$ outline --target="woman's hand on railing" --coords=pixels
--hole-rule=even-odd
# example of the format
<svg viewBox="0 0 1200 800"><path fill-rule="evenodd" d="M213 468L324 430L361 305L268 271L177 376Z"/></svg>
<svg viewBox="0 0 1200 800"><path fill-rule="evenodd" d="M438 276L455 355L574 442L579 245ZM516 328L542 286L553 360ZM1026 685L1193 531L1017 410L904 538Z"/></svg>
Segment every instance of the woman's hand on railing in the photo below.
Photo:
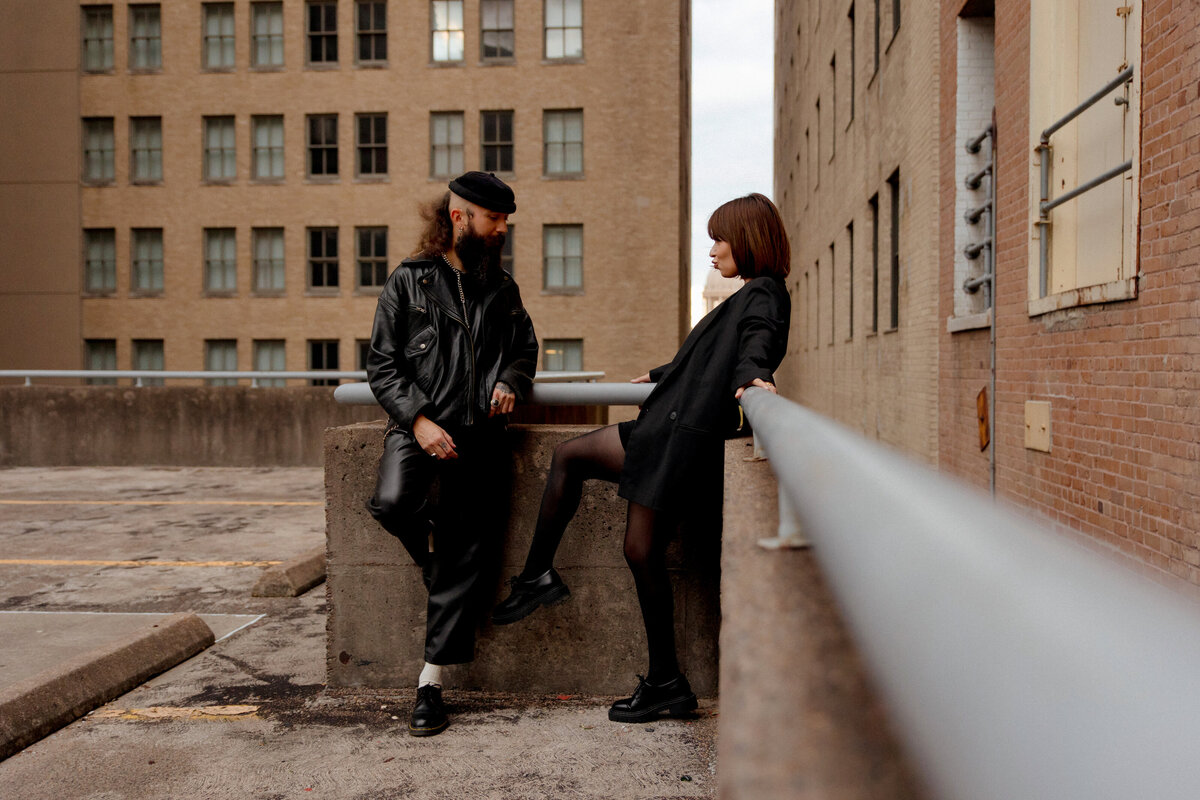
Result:
<svg viewBox="0 0 1200 800"><path fill-rule="evenodd" d="M760 387L772 393L777 394L777 390L774 384L758 378L755 379L741 387L739 387L735 393L735 399L740 399L747 388L754 387Z"/></svg>
<svg viewBox="0 0 1200 800"><path fill-rule="evenodd" d="M644 374L633 379L629 382L634 384L641 383L648 383L651 381L649 372Z"/></svg>

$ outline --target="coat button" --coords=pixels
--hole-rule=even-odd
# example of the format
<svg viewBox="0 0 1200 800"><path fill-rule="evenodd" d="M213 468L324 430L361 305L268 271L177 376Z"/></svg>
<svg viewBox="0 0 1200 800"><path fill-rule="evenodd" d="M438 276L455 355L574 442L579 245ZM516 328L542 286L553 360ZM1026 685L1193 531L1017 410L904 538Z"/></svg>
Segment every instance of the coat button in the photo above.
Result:
<svg viewBox="0 0 1200 800"><path fill-rule="evenodd" d="M671 411L669 415L669 419L674 421L677 417L677 413L675 411Z"/></svg>
<svg viewBox="0 0 1200 800"><path fill-rule="evenodd" d="M423 343L419 345L420 350L421 349L426 349L426 345L427 344Z"/></svg>

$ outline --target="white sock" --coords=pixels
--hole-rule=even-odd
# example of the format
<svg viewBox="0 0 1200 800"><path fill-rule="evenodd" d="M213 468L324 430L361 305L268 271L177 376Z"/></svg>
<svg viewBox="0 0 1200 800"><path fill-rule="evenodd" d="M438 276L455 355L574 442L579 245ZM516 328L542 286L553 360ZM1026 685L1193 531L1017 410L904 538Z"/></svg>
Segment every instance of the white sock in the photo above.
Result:
<svg viewBox="0 0 1200 800"><path fill-rule="evenodd" d="M418 680L418 688L427 685L442 686L442 673L443 667L426 662Z"/></svg>

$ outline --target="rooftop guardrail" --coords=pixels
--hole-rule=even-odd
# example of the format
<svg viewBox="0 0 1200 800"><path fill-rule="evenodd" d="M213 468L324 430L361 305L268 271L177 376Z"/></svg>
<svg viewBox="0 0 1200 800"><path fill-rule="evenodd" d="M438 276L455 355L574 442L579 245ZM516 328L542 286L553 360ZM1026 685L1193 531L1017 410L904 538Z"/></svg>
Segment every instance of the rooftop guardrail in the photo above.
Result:
<svg viewBox="0 0 1200 800"><path fill-rule="evenodd" d="M1195 748L1200 736L1200 606L1029 519L998 507L990 498L864 438L807 409L759 389L749 389L741 400L780 484L794 508L874 680L890 708L902 741L936 797L979 800L1140 798L1200 798Z"/></svg>

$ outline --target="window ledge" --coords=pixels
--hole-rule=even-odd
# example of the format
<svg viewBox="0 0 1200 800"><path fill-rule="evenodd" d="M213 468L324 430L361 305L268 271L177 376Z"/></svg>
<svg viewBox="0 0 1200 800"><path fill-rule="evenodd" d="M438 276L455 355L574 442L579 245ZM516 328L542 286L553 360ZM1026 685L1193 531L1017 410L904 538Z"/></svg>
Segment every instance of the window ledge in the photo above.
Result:
<svg viewBox="0 0 1200 800"><path fill-rule="evenodd" d="M340 62L310 62L305 64L305 69L315 71L335 71L341 68Z"/></svg>
<svg viewBox="0 0 1200 800"><path fill-rule="evenodd" d="M957 316L952 316L947 318L947 332L951 334L971 330L983 329L989 327L992 323L992 312L989 308L986 312Z"/></svg>
<svg viewBox="0 0 1200 800"><path fill-rule="evenodd" d="M236 290L221 290L205 289L201 295L205 298L236 298L237 294Z"/></svg>
<svg viewBox="0 0 1200 800"><path fill-rule="evenodd" d="M202 181L202 185L207 186L234 186L237 182L236 176L233 178L204 178Z"/></svg>
<svg viewBox="0 0 1200 800"><path fill-rule="evenodd" d="M583 288L551 288L547 289L543 288L541 292L542 296L581 296L586 293Z"/></svg>
<svg viewBox="0 0 1200 800"><path fill-rule="evenodd" d="M465 67L466 65L465 60L447 60L441 61L432 59L428 62L428 66L435 68L446 68Z"/></svg>
<svg viewBox="0 0 1200 800"><path fill-rule="evenodd" d="M389 66L389 62L385 60L380 60L378 61L360 61L355 63L355 67L361 69L387 69Z"/></svg>
<svg viewBox="0 0 1200 800"><path fill-rule="evenodd" d="M335 184L340 182L340 176L336 175L323 176L321 175L310 175L306 177L306 183L318 185L327 184Z"/></svg>
<svg viewBox="0 0 1200 800"><path fill-rule="evenodd" d="M281 289L277 290L255 290L251 292L251 297L260 298L284 298L286 294L285 290Z"/></svg>
<svg viewBox="0 0 1200 800"><path fill-rule="evenodd" d="M551 58L542 57L541 65L579 65L586 64L586 61L584 57L573 57Z"/></svg>
<svg viewBox="0 0 1200 800"><path fill-rule="evenodd" d="M263 73L277 73L285 71L286 67L282 64L278 65L270 64L266 64L262 65L251 65L249 71Z"/></svg>
<svg viewBox="0 0 1200 800"><path fill-rule="evenodd" d="M285 177L270 177L269 178L259 177L251 178L249 182L252 185L277 186L285 184Z"/></svg>
<svg viewBox="0 0 1200 800"><path fill-rule="evenodd" d="M516 64L516 57L496 57L494 58L481 58L477 65L484 67L497 66L512 66Z"/></svg>
<svg viewBox="0 0 1200 800"><path fill-rule="evenodd" d="M354 291L354 296L360 296L377 297L381 294L383 287L381 286L358 286Z"/></svg>
<svg viewBox="0 0 1200 800"><path fill-rule="evenodd" d="M1080 288L1028 300L1028 315L1032 317L1058 310L1080 306L1128 300L1137 298L1137 277Z"/></svg>
<svg viewBox="0 0 1200 800"><path fill-rule="evenodd" d="M364 175L356 175L354 179L354 184L385 184L390 183L390 176L387 174L368 174Z"/></svg>
<svg viewBox="0 0 1200 800"><path fill-rule="evenodd" d="M145 298L161 298L163 295L163 291L159 290L144 290L134 289L130 291L130 298L138 299Z"/></svg>
<svg viewBox="0 0 1200 800"><path fill-rule="evenodd" d="M205 74L234 74L236 71L236 65L232 65L230 66L204 66L201 71Z"/></svg>
<svg viewBox="0 0 1200 800"><path fill-rule="evenodd" d="M543 180L560 181L578 181L587 179L585 173L567 173L545 173L541 176Z"/></svg>
<svg viewBox="0 0 1200 800"><path fill-rule="evenodd" d="M305 291L305 297L316 297L331 298L340 296L340 290L335 287L328 289L314 288L310 288Z"/></svg>

